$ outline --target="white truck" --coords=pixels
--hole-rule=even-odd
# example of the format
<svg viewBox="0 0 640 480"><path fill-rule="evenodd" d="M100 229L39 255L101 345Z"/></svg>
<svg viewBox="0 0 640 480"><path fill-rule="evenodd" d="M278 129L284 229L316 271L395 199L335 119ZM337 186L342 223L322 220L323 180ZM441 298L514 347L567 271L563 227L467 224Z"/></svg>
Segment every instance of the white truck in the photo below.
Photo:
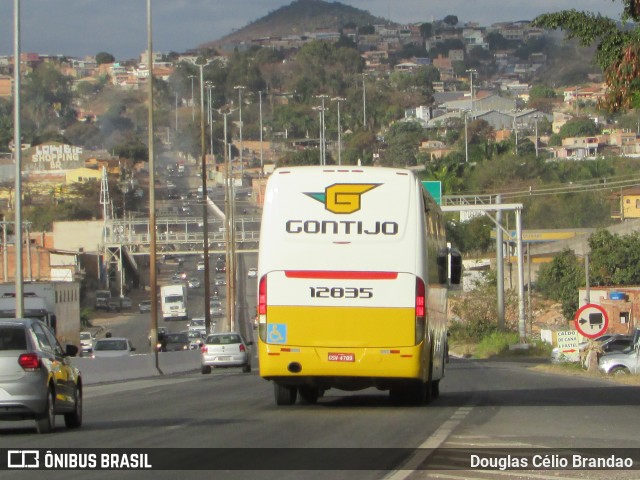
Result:
<svg viewBox="0 0 640 480"><path fill-rule="evenodd" d="M25 294L23 302L24 308L24 317L38 319L42 321L55 331L56 329L56 317L53 312L49 312L44 298L31 294ZM15 318L16 300L15 294L9 293L5 293L0 298L0 318Z"/></svg>
<svg viewBox="0 0 640 480"><path fill-rule="evenodd" d="M180 319L184 320L188 320L187 301L187 287L183 284L174 284L172 285L166 285L161 287L161 307L164 320Z"/></svg>
<svg viewBox="0 0 640 480"><path fill-rule="evenodd" d="M25 282L23 286L24 300L24 314L29 317L40 319L55 329L56 335L61 342L76 345L80 344L79 333L81 329L80 320L80 284L76 282ZM0 318L12 318L15 314L15 283L0 283Z"/></svg>

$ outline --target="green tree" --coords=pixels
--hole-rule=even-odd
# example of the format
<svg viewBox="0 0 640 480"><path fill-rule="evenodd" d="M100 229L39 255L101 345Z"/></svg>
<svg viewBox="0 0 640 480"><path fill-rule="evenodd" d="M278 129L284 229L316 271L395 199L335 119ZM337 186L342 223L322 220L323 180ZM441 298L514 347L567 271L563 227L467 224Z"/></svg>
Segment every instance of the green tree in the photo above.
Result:
<svg viewBox="0 0 640 480"><path fill-rule="evenodd" d="M420 26L420 33L423 39L426 39L431 37L433 33L433 25L430 23L422 23Z"/></svg>
<svg viewBox="0 0 640 480"><path fill-rule="evenodd" d="M543 84L537 84L532 86L529 93L529 97L530 101L538 99L551 99L556 98L556 94L553 88Z"/></svg>
<svg viewBox="0 0 640 480"><path fill-rule="evenodd" d="M602 286L633 285L640 285L640 270L638 266L640 262L640 232L635 232L623 236L615 235L604 229L600 229L589 238L589 245L591 250L590 271L591 282L595 285Z"/></svg>
<svg viewBox="0 0 640 480"><path fill-rule="evenodd" d="M72 78L60 73L59 69L55 65L48 63L42 63L24 81L23 99L24 116L33 123L38 134L42 134L45 130L56 130L60 128L66 119L73 115L71 103L73 96L71 89Z"/></svg>
<svg viewBox="0 0 640 480"><path fill-rule="evenodd" d="M488 32L485 38L489 45L489 49L494 52L500 50L505 50L513 47L512 42L506 39L503 35L498 32Z"/></svg>
<svg viewBox="0 0 640 480"><path fill-rule="evenodd" d="M111 54L106 52L99 52L96 56L95 58L98 65L107 64L113 63L115 61L115 57Z"/></svg>
<svg viewBox="0 0 640 480"><path fill-rule="evenodd" d="M9 143L13 138L13 127L12 114L13 108L11 103L3 99L0 99L0 152L9 152Z"/></svg>
<svg viewBox="0 0 640 480"><path fill-rule="evenodd" d="M539 272L537 286L539 291L546 297L561 303L563 314L568 321L573 317L578 308L579 300L578 288L585 286L585 277L583 264L570 249L565 249L554 257L550 263L542 265Z"/></svg>
<svg viewBox="0 0 640 480"><path fill-rule="evenodd" d="M559 132L560 138L565 138L596 135L600 133L600 129L591 118L575 118L570 120L561 127Z"/></svg>
<svg viewBox="0 0 640 480"><path fill-rule="evenodd" d="M621 0L624 9L621 15L622 25L613 20L594 13L574 10L566 10L555 13L544 14L534 19L533 26L565 30L568 38L577 38L584 47L596 44L594 59L604 72L607 93L601 105L612 111L623 110L640 107L640 30L639 26L640 16L639 4L637 0Z"/></svg>
<svg viewBox="0 0 640 480"><path fill-rule="evenodd" d="M415 166L417 161L417 155L421 140L424 134L421 125L416 122L396 122L389 130L385 139L387 146L382 162L383 165L390 166Z"/></svg>
<svg viewBox="0 0 640 480"><path fill-rule="evenodd" d="M458 17L455 15L448 15L443 18L443 22L448 25L452 27L458 24Z"/></svg>

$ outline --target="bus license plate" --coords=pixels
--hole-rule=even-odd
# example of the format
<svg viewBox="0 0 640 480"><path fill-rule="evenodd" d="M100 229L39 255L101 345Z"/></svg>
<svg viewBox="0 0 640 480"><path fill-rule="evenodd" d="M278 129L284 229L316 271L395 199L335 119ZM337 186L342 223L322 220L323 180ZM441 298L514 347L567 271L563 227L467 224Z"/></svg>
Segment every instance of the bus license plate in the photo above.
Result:
<svg viewBox="0 0 640 480"><path fill-rule="evenodd" d="M328 353L328 361L341 362L355 362L355 355L352 353Z"/></svg>

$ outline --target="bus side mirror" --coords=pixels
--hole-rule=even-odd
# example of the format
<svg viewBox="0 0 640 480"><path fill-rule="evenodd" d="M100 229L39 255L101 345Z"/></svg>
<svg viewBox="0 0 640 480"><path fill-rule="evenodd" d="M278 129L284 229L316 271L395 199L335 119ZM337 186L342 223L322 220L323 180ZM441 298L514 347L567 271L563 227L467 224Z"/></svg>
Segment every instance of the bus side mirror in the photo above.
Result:
<svg viewBox="0 0 640 480"><path fill-rule="evenodd" d="M57 319L55 314L51 314L50 317L50 327L54 333L54 334L57 333Z"/></svg>
<svg viewBox="0 0 640 480"><path fill-rule="evenodd" d="M460 252L456 249L450 249L450 280L451 284L458 285L461 283L462 271L462 256Z"/></svg>
<svg viewBox="0 0 640 480"><path fill-rule="evenodd" d="M440 284L448 284L448 283L456 285L460 284L462 272L462 255L457 249L451 248L444 248L439 250L437 256L437 262L438 280Z"/></svg>

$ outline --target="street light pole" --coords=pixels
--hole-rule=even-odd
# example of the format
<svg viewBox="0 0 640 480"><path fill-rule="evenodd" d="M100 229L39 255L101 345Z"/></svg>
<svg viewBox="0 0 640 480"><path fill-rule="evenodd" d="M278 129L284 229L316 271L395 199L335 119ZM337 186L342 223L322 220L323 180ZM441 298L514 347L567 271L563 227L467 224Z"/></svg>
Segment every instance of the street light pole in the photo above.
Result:
<svg viewBox="0 0 640 480"><path fill-rule="evenodd" d="M226 311L226 317L223 326L223 331L231 331L235 309L232 300L234 297L231 274L232 266L232 251L231 244L233 240L231 229L234 216L230 202L231 198L230 183L231 178L230 174L231 156L228 148L227 135L227 117L236 110L232 110L223 113L221 110L217 110L224 117L224 130L223 128L224 141L225 183L224 181L225 198L225 202L224 206L225 210L225 248L226 270L225 274L227 294Z"/></svg>
<svg viewBox="0 0 640 480"><path fill-rule="evenodd" d="M326 139L325 117L324 113L327 109L325 107L325 100L329 96L325 94L321 94L316 96L316 98L320 98L322 103L319 109L320 113L320 145L321 161L321 165L326 165Z"/></svg>
<svg viewBox="0 0 640 480"><path fill-rule="evenodd" d="M187 77L191 79L191 100L192 118L192 122L195 122L195 115L194 94L194 79L197 77L194 75L190 75Z"/></svg>
<svg viewBox="0 0 640 480"><path fill-rule="evenodd" d="M204 197L202 208L203 226L203 241L204 267L204 285L205 289L204 302L205 329L208 335L211 331L210 292L210 276L209 253L209 237L207 207L207 168L205 144L204 115L204 77L203 73L204 67L210 63L210 60L200 64L196 64L199 68L200 92L200 127L201 147L200 151L201 155L201 170L202 190Z"/></svg>
<svg viewBox="0 0 640 480"><path fill-rule="evenodd" d="M338 165L341 165L341 151L342 147L341 138L341 128L340 107L340 103L344 101L346 101L346 99L341 97L336 97L332 98L332 100L337 102L337 111L338 133Z"/></svg>
<svg viewBox="0 0 640 480"><path fill-rule="evenodd" d="M363 92L363 129L365 130L367 129L366 118L366 88L365 79L365 75L363 72L362 76Z"/></svg>
<svg viewBox="0 0 640 480"><path fill-rule="evenodd" d="M470 74L471 103L471 112L475 111L474 110L474 95L473 78L474 74L477 74L477 71L474 69L467 69L466 72Z"/></svg>
<svg viewBox="0 0 640 480"><path fill-rule="evenodd" d="M465 163L468 163L468 142L467 121L467 112L468 111L464 110L464 121L465 141Z"/></svg>
<svg viewBox="0 0 640 480"><path fill-rule="evenodd" d="M216 87L212 82L208 81L204 83L208 91L208 119L210 130L210 155L213 161L213 119L212 96L212 89Z"/></svg>
<svg viewBox="0 0 640 480"><path fill-rule="evenodd" d="M241 176L241 183L243 178L243 138L242 131L243 133L242 110L242 92L246 87L242 85L238 85L233 88L238 90L239 98L239 133L240 151L239 155Z"/></svg>
<svg viewBox="0 0 640 480"><path fill-rule="evenodd" d="M539 115L535 115L534 117L535 121L535 153L537 159L539 154L538 137L538 123Z"/></svg>
<svg viewBox="0 0 640 480"><path fill-rule="evenodd" d="M261 178L264 174L264 170L263 149L263 128L262 105L262 91L259 91L259 116L260 138L260 166L261 164L260 174Z"/></svg>

